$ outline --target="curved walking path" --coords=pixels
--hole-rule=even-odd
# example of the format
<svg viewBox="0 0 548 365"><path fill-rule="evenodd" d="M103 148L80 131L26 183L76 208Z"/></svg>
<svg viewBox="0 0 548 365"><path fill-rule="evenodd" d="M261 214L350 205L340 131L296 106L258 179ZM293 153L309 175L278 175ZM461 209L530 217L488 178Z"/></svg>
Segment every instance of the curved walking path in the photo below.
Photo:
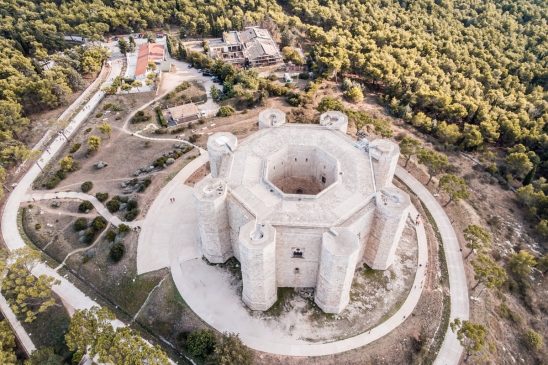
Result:
<svg viewBox="0 0 548 365"><path fill-rule="evenodd" d="M215 266L207 265L202 259L196 225L196 217L193 206L193 196L191 187L184 185L184 181L196 170L207 161L207 155L203 154L185 168L168 183L155 200L143 222L139 241L137 259L137 269L139 274L160 269L164 267L170 267L174 281L181 295L194 312L210 325L220 331L237 332L246 345L257 350L281 355L304 356L318 356L338 353L361 347L378 339L391 332L411 315L421 295L426 273L426 265L428 257L426 235L422 222L416 227L418 246L418 262L414 280L407 298L395 314L369 331L353 337L333 342L311 342L299 339L276 327L271 326L263 320L252 317L242 303L240 297L228 283L230 279L227 272ZM410 215L415 216L418 211L413 207Z"/></svg>
<svg viewBox="0 0 548 365"><path fill-rule="evenodd" d="M117 227L121 224L125 224L132 228L138 227L141 223L141 221L136 221L126 222L122 221L116 216L109 212L108 210L95 196L80 192L67 191L65 192L35 192L24 195L21 202L27 202L45 200L66 199L79 200L83 201L86 200L91 202L98 213L106 219L110 223Z"/></svg>
<svg viewBox="0 0 548 365"><path fill-rule="evenodd" d="M65 136L69 139L89 116L105 95L101 89L111 84L115 77L119 75L122 69L123 63L116 59L110 63L107 77L100 90L95 93L87 102L83 108L76 114L63 131L64 135L60 133L29 169L9 195L5 204L1 220L1 229L4 242L10 251L25 247L26 243L20 233L18 225L18 213L21 202L25 201L27 192L31 189L33 182L41 172L41 167L46 165L64 146L67 142ZM51 288L60 298L70 315L77 309L89 308L99 305L87 296L68 280L44 263L37 263L31 273L36 276L42 275L48 275L59 281L59 285L55 285ZM79 107L71 107L73 111ZM75 103L81 102L80 97Z"/></svg>
<svg viewBox="0 0 548 365"><path fill-rule="evenodd" d="M432 216L435 222L442 239L444 253L448 271L449 286L450 294L450 322L459 317L462 320L469 320L469 301L467 281L465 273L463 260L457 236L448 217L443 208L427 188L402 167L398 166L396 170L396 176L415 193L423 203ZM457 365L460 361L463 351L463 349L458 340L455 333L448 327L441 347L434 363L436 365Z"/></svg>

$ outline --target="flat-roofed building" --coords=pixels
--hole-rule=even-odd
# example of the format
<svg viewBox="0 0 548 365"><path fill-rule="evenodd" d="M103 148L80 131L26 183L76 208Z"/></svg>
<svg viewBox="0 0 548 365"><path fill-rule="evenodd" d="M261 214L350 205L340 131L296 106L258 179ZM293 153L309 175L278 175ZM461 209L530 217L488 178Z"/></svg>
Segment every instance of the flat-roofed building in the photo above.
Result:
<svg viewBox="0 0 548 365"><path fill-rule="evenodd" d="M199 119L199 110L195 103L191 103L185 104L170 108L167 109L167 116L170 124L178 124L188 122Z"/></svg>
<svg viewBox="0 0 548 365"><path fill-rule="evenodd" d="M214 40L209 43L209 53L210 57L220 59L226 62L242 66L247 65L254 67L268 66L284 62L278 47L272 38L268 30L256 27L248 27L241 31L235 31L223 32L223 39Z"/></svg>

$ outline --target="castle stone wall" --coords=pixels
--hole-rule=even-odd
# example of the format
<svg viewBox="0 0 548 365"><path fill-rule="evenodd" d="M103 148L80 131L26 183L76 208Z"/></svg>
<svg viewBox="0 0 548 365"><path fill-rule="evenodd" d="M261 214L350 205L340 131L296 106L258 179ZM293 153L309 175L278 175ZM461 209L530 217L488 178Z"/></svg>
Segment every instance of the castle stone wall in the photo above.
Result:
<svg viewBox="0 0 548 365"><path fill-rule="evenodd" d="M390 185L393 179L399 158L400 150L398 144L388 140L382 139L378 139L371 142L369 148L370 153L374 160L374 172L377 190Z"/></svg>
<svg viewBox="0 0 548 365"><path fill-rule="evenodd" d="M375 270L386 270L392 264L396 250L408 217L411 203L408 195L399 189L394 187L387 187L376 194L376 206L375 215L369 239L366 245L364 255L364 259L368 266Z"/></svg>
<svg viewBox="0 0 548 365"><path fill-rule="evenodd" d="M353 232L345 228L333 228L332 230L323 234L323 239L321 253L321 258L317 284L315 292L315 302L325 313L340 313L346 306L350 299L349 294L357 262L360 249L358 238Z"/></svg>
<svg viewBox="0 0 548 365"><path fill-rule="evenodd" d="M277 299L276 266L276 230L269 224L261 225L252 221L241 227L239 238L239 246L242 277L243 284L242 299L247 306L251 309L264 311L271 307Z"/></svg>
<svg viewBox="0 0 548 365"><path fill-rule="evenodd" d="M204 180L197 185L194 191L200 238L203 255L212 263L223 263L229 258L233 256L232 247L230 239L230 228L228 219L227 204L227 188L226 183L221 179L211 178Z"/></svg>

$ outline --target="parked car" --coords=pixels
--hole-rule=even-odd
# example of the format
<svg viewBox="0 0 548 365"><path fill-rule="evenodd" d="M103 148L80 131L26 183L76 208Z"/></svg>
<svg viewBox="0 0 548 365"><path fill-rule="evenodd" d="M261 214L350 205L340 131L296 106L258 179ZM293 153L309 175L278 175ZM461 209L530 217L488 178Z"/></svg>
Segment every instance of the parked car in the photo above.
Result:
<svg viewBox="0 0 548 365"><path fill-rule="evenodd" d="M190 64L189 63L188 68L193 68L193 66L194 65Z"/></svg>

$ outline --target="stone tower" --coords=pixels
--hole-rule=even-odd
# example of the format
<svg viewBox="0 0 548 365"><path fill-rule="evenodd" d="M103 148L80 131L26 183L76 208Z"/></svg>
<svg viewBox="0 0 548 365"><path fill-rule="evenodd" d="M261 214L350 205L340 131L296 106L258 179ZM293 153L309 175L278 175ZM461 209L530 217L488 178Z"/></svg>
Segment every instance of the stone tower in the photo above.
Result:
<svg viewBox="0 0 548 365"><path fill-rule="evenodd" d="M339 111L328 111L321 114L320 119L320 125L332 129L338 130L345 134L346 134L348 126L348 119L347 115Z"/></svg>
<svg viewBox="0 0 548 365"><path fill-rule="evenodd" d="M254 221L251 221L241 227L239 238L239 244L240 260L243 284L242 300L250 309L264 311L271 307L277 300L276 269L276 230L269 224L259 224Z"/></svg>
<svg viewBox="0 0 548 365"><path fill-rule="evenodd" d="M400 150L398 144L388 140L382 139L377 139L369 143L369 152L372 158L377 162L374 167L374 172L377 188L380 189L391 184L398 162Z"/></svg>
<svg viewBox="0 0 548 365"><path fill-rule="evenodd" d="M278 109L273 108L269 108L262 111L259 115L259 129L267 128L276 127L280 126L286 123L286 117L285 113Z"/></svg>
<svg viewBox="0 0 548 365"><path fill-rule="evenodd" d="M349 302L350 297L349 294L360 250L360 243L357 235L348 229L344 228L334 228L323 234L322 239L321 254L317 285L315 292L315 302L325 313L340 313L346 306Z"/></svg>
<svg viewBox="0 0 548 365"><path fill-rule="evenodd" d="M194 194L196 202L196 207L202 252L209 262L214 263L225 263L233 254L230 239L230 228L228 218L227 205L226 201L227 195L227 187L224 180L217 178L204 179L194 188Z"/></svg>
<svg viewBox="0 0 548 365"><path fill-rule="evenodd" d="M231 154L236 150L238 142L237 137L231 133L227 132L218 132L213 134L208 138L207 147L209 156L210 164L211 176L214 178L219 177L220 172L224 157Z"/></svg>
<svg viewBox="0 0 548 365"><path fill-rule="evenodd" d="M386 187L377 193L375 199L376 206L373 223L368 241L365 247L364 260L368 266L375 270L385 270L392 264L396 250L408 216L411 203L408 195L396 187Z"/></svg>

